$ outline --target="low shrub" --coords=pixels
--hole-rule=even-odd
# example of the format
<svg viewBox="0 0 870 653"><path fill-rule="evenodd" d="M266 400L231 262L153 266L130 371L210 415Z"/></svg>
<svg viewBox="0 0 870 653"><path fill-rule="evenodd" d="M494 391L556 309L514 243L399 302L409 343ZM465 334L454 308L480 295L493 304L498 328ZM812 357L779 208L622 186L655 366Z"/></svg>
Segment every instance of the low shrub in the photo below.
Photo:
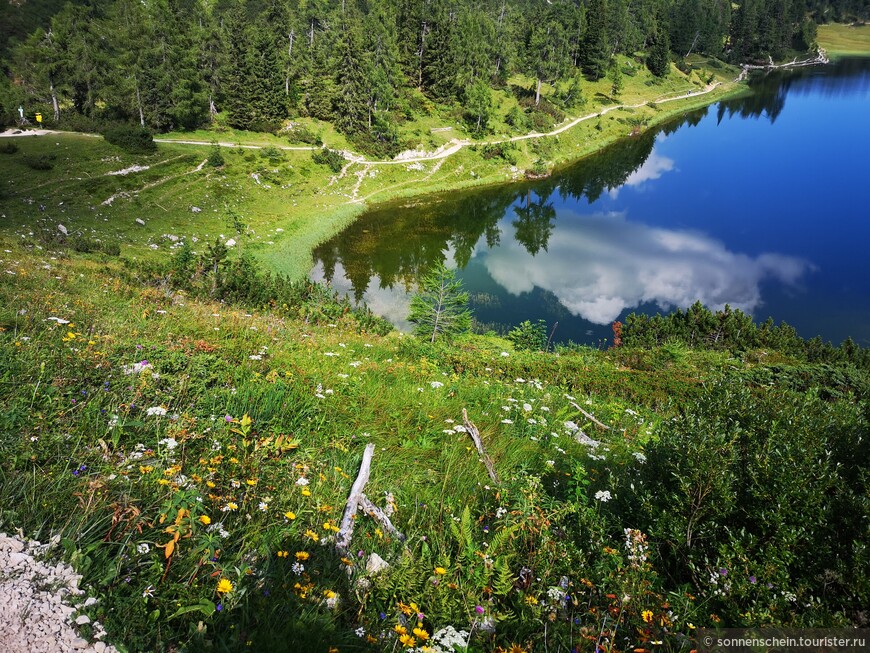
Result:
<svg viewBox="0 0 870 653"><path fill-rule="evenodd" d="M555 123L551 117L545 113L537 111L533 111L529 116L530 125L533 130L542 133L550 131L553 127Z"/></svg>
<svg viewBox="0 0 870 653"><path fill-rule="evenodd" d="M208 166L217 168L225 165L225 160L221 151L221 147L216 142L212 144L207 161Z"/></svg>
<svg viewBox="0 0 870 653"><path fill-rule="evenodd" d="M152 133L148 130L138 126L126 124L119 124L106 129L103 135L106 141L130 153L148 153L156 150L156 145L154 142Z"/></svg>
<svg viewBox="0 0 870 653"><path fill-rule="evenodd" d="M483 145L480 149L481 156L486 160L491 160L496 158L500 158L515 166L517 162L516 149L512 143L498 143L496 144L489 144Z"/></svg>
<svg viewBox="0 0 870 653"><path fill-rule="evenodd" d="M51 170L54 166L54 155L46 154L35 154L33 155L28 155L23 158L24 161L27 166L34 170L44 171Z"/></svg>
<svg viewBox="0 0 870 653"><path fill-rule="evenodd" d="M301 143L320 146L324 143L320 135L304 125L297 125L289 129L283 131L290 144Z"/></svg>
<svg viewBox="0 0 870 653"><path fill-rule="evenodd" d="M18 148L17 144L11 141L7 141L0 144L0 153L7 154L14 154L18 152Z"/></svg>
<svg viewBox="0 0 870 653"><path fill-rule="evenodd" d="M284 159L284 154L281 150L274 146L265 146L260 152L260 156L267 159L271 162L276 162Z"/></svg>
<svg viewBox="0 0 870 653"><path fill-rule="evenodd" d="M320 150L314 152L312 158L315 163L329 167L334 173L339 173L343 168L345 160L339 151L329 149L325 147Z"/></svg>

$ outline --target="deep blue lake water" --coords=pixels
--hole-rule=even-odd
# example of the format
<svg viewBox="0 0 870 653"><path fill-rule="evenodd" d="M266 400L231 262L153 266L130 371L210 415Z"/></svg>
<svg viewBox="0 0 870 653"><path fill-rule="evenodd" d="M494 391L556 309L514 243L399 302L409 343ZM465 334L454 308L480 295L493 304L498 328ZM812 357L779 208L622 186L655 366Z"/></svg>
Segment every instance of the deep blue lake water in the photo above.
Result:
<svg viewBox="0 0 870 653"><path fill-rule="evenodd" d="M527 319L558 323L555 339L595 344L611 335L610 324L633 311L656 313L688 306L698 300L714 310L729 304L762 321L769 317L792 324L804 338L818 335L837 344L849 335L865 348L870 342L870 59L845 59L830 65L758 77L750 97L725 101L646 134L626 140L543 181L425 198L413 205L392 205L368 212L345 231L316 250L313 277L362 300L403 329L415 280L439 259L458 269L478 322L502 330Z"/></svg>

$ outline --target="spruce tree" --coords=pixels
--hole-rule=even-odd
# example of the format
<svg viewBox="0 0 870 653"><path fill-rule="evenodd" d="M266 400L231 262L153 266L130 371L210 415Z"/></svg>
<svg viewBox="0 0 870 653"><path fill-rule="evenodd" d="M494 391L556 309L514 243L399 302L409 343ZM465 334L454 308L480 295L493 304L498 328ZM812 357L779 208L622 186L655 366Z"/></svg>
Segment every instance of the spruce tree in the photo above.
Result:
<svg viewBox="0 0 870 653"><path fill-rule="evenodd" d="M591 0L586 13L587 23L582 43L580 61L582 69L587 78L594 81L603 78L607 72L610 55L609 45L607 39L607 13L605 0Z"/></svg>
<svg viewBox="0 0 870 653"><path fill-rule="evenodd" d="M670 69L670 43L668 33L664 29L660 28L657 32L650 47L646 62L647 67L654 76L662 78L666 76Z"/></svg>
<svg viewBox="0 0 870 653"><path fill-rule="evenodd" d="M412 297L408 320L415 325L415 334L427 338L433 344L438 336L448 338L469 331L471 327L471 314L467 306L469 293L463 291L461 281L455 280L455 272L446 268L443 263L438 263L420 282L418 292Z"/></svg>

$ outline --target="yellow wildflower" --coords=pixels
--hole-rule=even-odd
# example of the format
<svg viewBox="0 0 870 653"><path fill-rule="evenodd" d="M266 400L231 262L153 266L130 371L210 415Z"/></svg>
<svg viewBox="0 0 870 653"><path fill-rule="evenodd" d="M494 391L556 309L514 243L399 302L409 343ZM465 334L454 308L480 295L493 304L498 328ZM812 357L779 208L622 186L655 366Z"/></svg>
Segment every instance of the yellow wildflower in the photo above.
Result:
<svg viewBox="0 0 870 653"><path fill-rule="evenodd" d="M232 582L227 579L223 578L218 582L217 589L217 593L223 594L232 592L234 588Z"/></svg>
<svg viewBox="0 0 870 653"><path fill-rule="evenodd" d="M653 612L649 610L644 610L641 614L643 621L647 623L652 623L653 619Z"/></svg>
<svg viewBox="0 0 870 653"><path fill-rule="evenodd" d="M199 521L204 525L208 526L211 522L211 521L210 517L206 515L203 515L199 517Z"/></svg>
<svg viewBox="0 0 870 653"><path fill-rule="evenodd" d="M424 641L428 639L429 635L426 630L418 626L418 627L413 629L413 634L417 636L420 641Z"/></svg>
<svg viewBox="0 0 870 653"><path fill-rule="evenodd" d="M448 572L445 568L438 566L440 567L435 567L434 572L437 575L444 575Z"/></svg>
<svg viewBox="0 0 870 653"><path fill-rule="evenodd" d="M403 626L399 624L396 624L393 629L397 634L402 635L406 635L407 633L407 629Z"/></svg>
<svg viewBox="0 0 870 653"><path fill-rule="evenodd" d="M257 485L257 480L255 479L247 479L246 482L247 485L252 486L252 487Z"/></svg>
<svg viewBox="0 0 870 653"><path fill-rule="evenodd" d="M288 511L284 513L285 518L288 520L295 520L296 518L296 514L291 511Z"/></svg>
<svg viewBox="0 0 870 653"><path fill-rule="evenodd" d="M311 492L307 487L303 487L301 491L301 494L306 497L307 497L311 496Z"/></svg>
<svg viewBox="0 0 870 653"><path fill-rule="evenodd" d="M319 535L315 532L310 529L309 529L305 531L304 535L309 538L316 542L320 541L319 540Z"/></svg>
<svg viewBox="0 0 870 653"><path fill-rule="evenodd" d="M412 636L406 634L400 636L399 640L405 647L410 648L414 647L416 642Z"/></svg>
<svg viewBox="0 0 870 653"><path fill-rule="evenodd" d="M295 556L298 561L305 561L309 559L310 555L308 552L300 551L296 552Z"/></svg>

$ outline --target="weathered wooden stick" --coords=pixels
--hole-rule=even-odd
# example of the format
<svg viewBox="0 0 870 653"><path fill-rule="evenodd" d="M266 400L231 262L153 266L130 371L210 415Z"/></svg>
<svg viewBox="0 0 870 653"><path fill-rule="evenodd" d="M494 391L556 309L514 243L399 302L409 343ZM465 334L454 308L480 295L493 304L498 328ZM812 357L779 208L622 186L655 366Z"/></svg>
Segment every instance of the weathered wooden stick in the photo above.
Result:
<svg viewBox="0 0 870 653"><path fill-rule="evenodd" d="M406 541L406 536L396 529L387 515L364 494L360 496L359 507L367 514L378 520L386 530L402 542Z"/></svg>
<svg viewBox="0 0 870 653"><path fill-rule="evenodd" d="M501 483L496 472L492 461L485 451L483 445L479 432L475 425L468 419L467 410L463 408L462 413L464 426L469 433L476 447L479 454L487 468L489 475L494 482Z"/></svg>
<svg viewBox="0 0 870 653"><path fill-rule="evenodd" d="M347 555L352 537L355 517L363 490L369 478L372 459L375 447L374 443L370 443L366 446L358 475L352 486L340 525L335 547L339 556L343 557Z"/></svg>
<svg viewBox="0 0 870 653"><path fill-rule="evenodd" d="M586 411L582 408L575 402L570 402L572 406L576 408L579 411L588 419L603 429L608 430L612 428L604 424L598 420L591 414Z"/></svg>

